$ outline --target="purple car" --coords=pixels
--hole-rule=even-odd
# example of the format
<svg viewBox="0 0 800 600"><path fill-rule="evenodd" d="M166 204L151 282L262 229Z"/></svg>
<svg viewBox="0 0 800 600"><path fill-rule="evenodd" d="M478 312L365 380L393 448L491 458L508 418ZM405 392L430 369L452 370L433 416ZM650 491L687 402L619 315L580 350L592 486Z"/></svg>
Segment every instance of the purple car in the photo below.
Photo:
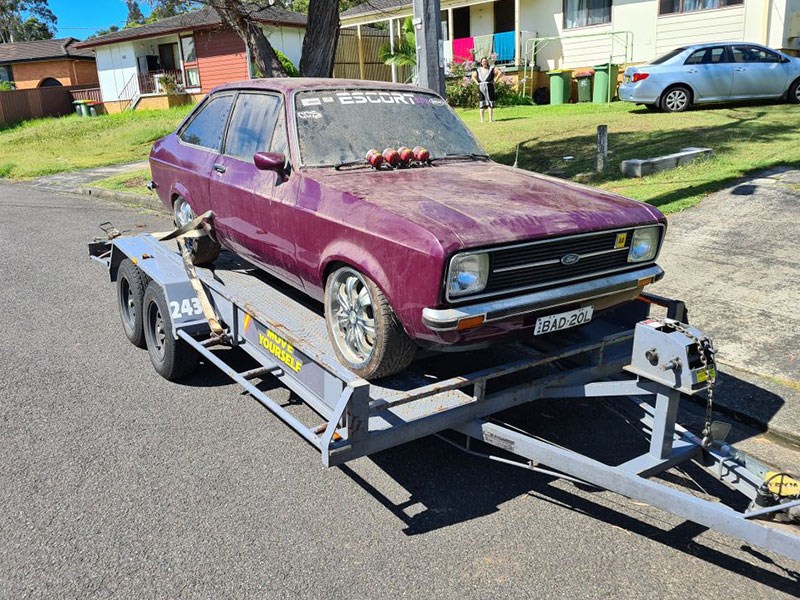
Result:
<svg viewBox="0 0 800 600"><path fill-rule="evenodd" d="M153 185L179 225L210 209L214 214L211 237L192 241L195 264L212 263L222 245L323 303L331 343L340 361L363 378L375 378L403 371L419 348L471 348L514 335L543 335L589 322L596 312L636 298L646 285L664 276L655 261L667 226L662 213L647 204L491 161L456 114L439 95L417 87L360 81L291 78L249 81L216 87L174 132L155 143L150 156ZM427 148L406 163L388 164L395 156L376 168L364 159L370 149Z"/></svg>

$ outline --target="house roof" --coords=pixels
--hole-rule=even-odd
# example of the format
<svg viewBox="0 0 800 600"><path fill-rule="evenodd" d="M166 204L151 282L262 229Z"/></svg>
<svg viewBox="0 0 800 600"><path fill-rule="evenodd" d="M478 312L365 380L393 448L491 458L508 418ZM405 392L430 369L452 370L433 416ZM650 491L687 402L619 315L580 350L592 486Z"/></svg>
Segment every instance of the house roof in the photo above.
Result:
<svg viewBox="0 0 800 600"><path fill-rule="evenodd" d="M359 5L342 12L340 16L344 18L383 12L406 6L410 6L412 4L410 0L367 0Z"/></svg>
<svg viewBox="0 0 800 600"><path fill-rule="evenodd" d="M0 64L5 64L36 61L67 59L94 60L93 52L79 48L76 44L80 41L71 37L64 38L0 44Z"/></svg>
<svg viewBox="0 0 800 600"><path fill-rule="evenodd" d="M211 7L202 8L135 27L127 28L82 42L79 48L88 48L125 41L153 37L182 31L218 27L222 25L222 21L217 12ZM252 13L255 20L264 23L302 27L306 26L306 16L301 14L288 11L275 6L257 10Z"/></svg>

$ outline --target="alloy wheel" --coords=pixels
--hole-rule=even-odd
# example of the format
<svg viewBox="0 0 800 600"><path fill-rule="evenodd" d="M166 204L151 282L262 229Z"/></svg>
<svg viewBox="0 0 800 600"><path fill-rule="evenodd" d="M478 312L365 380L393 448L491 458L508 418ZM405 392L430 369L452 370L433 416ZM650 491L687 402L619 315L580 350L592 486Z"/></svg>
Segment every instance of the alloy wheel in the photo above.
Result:
<svg viewBox="0 0 800 600"><path fill-rule="evenodd" d="M374 303L366 283L359 273L350 269L342 269L335 274L329 298L328 314L333 316L331 323L335 341L342 353L353 363L360 363L368 361L374 349L376 339L375 334Z"/></svg>
<svg viewBox="0 0 800 600"><path fill-rule="evenodd" d="M664 98L663 104L670 112L679 112L683 110L688 106L689 98L685 90L679 88L677 89L670 90Z"/></svg>

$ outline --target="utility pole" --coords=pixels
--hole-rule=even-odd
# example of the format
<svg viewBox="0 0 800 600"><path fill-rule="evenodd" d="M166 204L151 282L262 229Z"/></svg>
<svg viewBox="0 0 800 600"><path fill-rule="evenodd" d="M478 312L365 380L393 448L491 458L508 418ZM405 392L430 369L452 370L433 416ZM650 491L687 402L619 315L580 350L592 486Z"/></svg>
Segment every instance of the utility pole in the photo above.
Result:
<svg viewBox="0 0 800 600"><path fill-rule="evenodd" d="M413 21L416 39L416 45L418 85L428 88L444 96L445 92L445 85L440 18L440 0L413 0Z"/></svg>

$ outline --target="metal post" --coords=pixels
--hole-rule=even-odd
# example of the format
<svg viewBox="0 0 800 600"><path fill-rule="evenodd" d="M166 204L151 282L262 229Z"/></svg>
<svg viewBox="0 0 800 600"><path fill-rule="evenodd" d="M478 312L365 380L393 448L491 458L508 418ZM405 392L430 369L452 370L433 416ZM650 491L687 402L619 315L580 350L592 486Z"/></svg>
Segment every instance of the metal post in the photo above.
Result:
<svg viewBox="0 0 800 600"><path fill-rule="evenodd" d="M394 23L394 19L389 19L390 53L394 54L395 50L395 42ZM397 66L393 63L391 66L392 83L397 83Z"/></svg>
<svg viewBox="0 0 800 600"><path fill-rule="evenodd" d="M521 43L520 26L520 0L514 0L514 51L514 63L516 67L519 67L520 63Z"/></svg>
<svg viewBox="0 0 800 600"><path fill-rule="evenodd" d="M680 391L660 386L657 392L649 455L659 459L665 459L672 454L676 420L680 397Z"/></svg>
<svg viewBox="0 0 800 600"><path fill-rule="evenodd" d="M597 173L603 173L607 165L608 145L608 130L607 125L598 125L597 130Z"/></svg>
<svg viewBox="0 0 800 600"><path fill-rule="evenodd" d="M363 80L366 79L365 70L365 65L363 48L361 28L361 25L357 25L357 43L359 66L359 78Z"/></svg>
<svg viewBox="0 0 800 600"><path fill-rule="evenodd" d="M445 90L444 68L441 53L440 0L413 0L413 22L416 34L417 56L418 85L428 88L444 96Z"/></svg>

